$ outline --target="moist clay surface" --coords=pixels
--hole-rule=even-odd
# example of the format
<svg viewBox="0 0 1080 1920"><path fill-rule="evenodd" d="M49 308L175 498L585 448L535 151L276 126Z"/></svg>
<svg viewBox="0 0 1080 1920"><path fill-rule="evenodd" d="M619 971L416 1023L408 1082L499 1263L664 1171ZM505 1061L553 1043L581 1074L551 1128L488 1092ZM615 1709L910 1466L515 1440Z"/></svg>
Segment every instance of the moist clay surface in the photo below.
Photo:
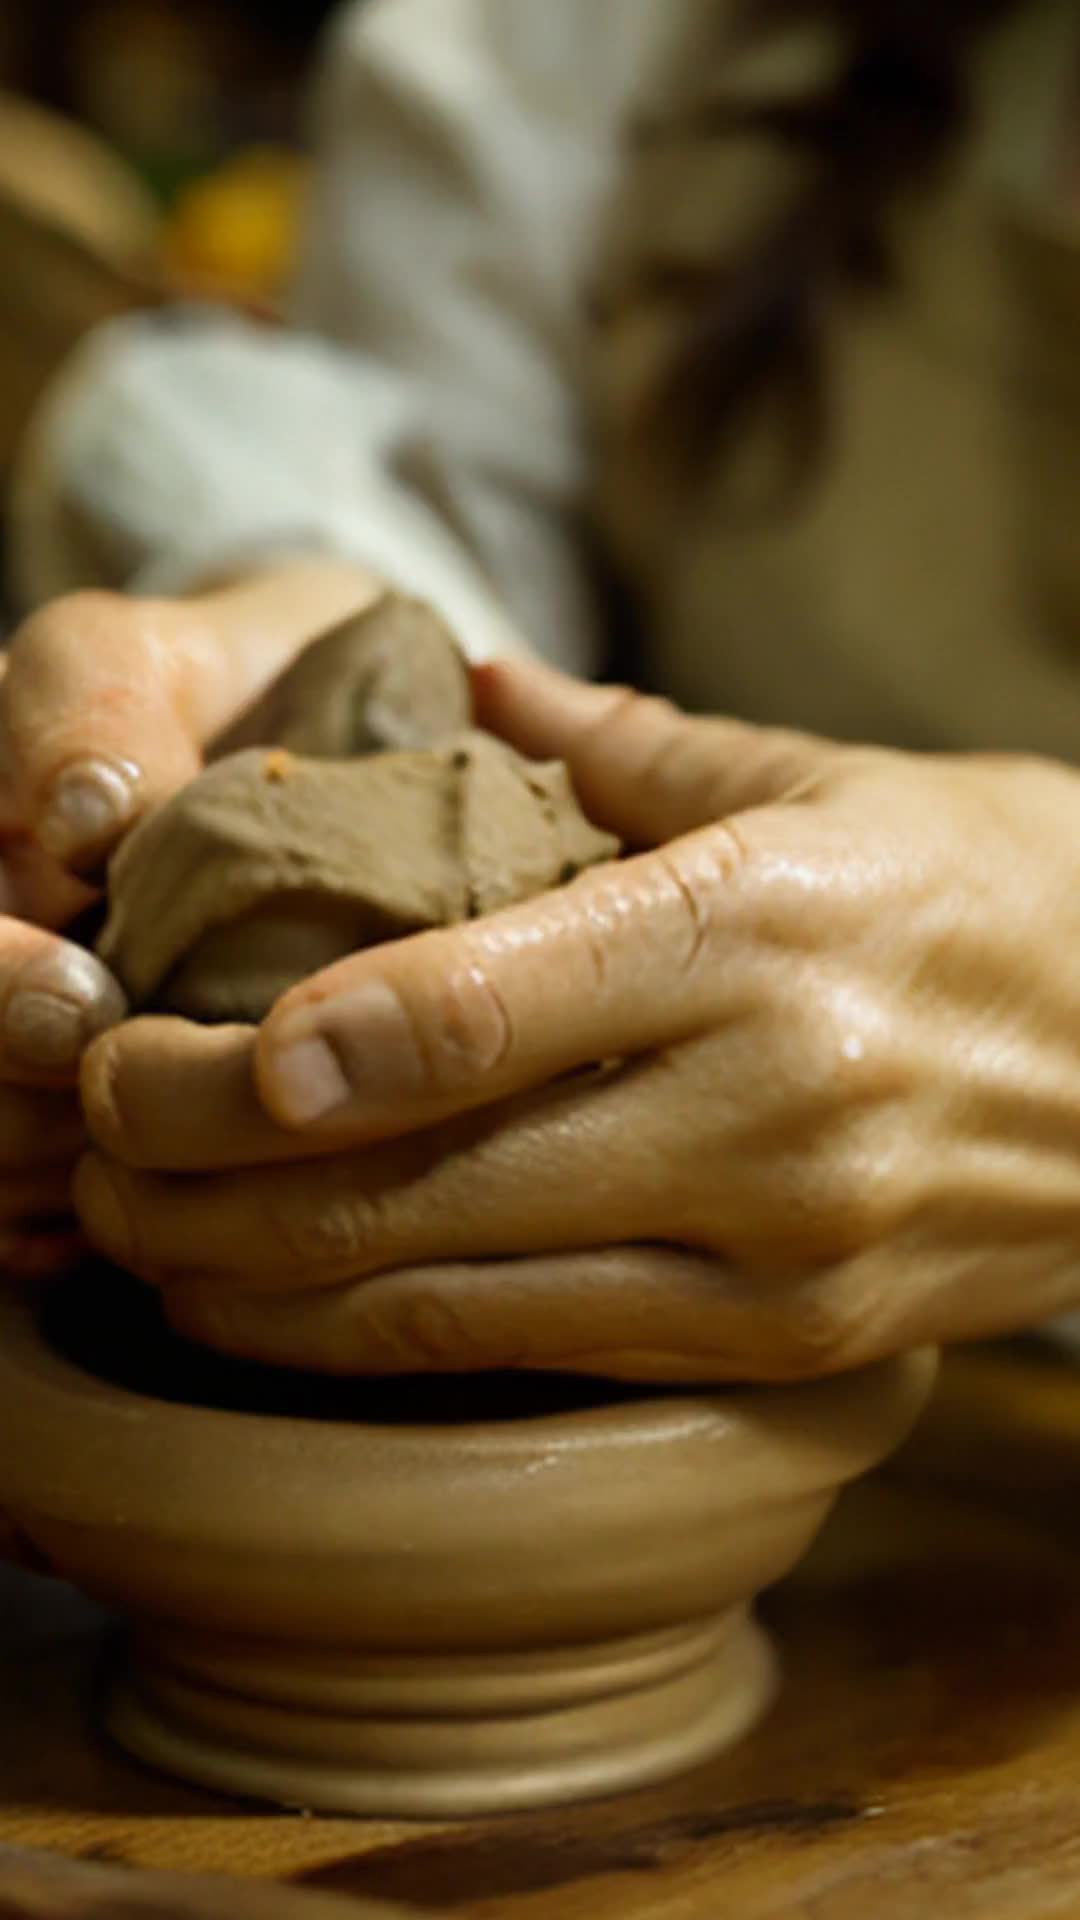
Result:
<svg viewBox="0 0 1080 1920"><path fill-rule="evenodd" d="M318 640L218 746L224 756L134 830L110 866L108 918L97 949L122 983L135 1010L153 1007L205 1021L259 1020L287 987L338 957L389 939L485 914L554 886L618 852L616 841L594 829L581 813L563 765L532 763L472 726L467 670L454 641L429 610L389 595L368 612Z"/></svg>

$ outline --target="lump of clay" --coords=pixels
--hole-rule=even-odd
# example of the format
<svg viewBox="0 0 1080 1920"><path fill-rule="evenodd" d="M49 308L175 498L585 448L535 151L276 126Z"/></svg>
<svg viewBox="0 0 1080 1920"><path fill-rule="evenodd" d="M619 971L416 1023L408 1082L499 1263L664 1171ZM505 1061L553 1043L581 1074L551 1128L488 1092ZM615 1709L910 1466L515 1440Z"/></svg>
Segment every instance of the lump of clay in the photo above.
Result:
<svg viewBox="0 0 1080 1920"><path fill-rule="evenodd" d="M216 745L215 758L249 746L277 744L299 755L342 759L385 750L413 750L431 746L472 725L472 706L466 662L447 627L428 606L401 596L387 594L362 614L343 623L307 647L294 664Z"/></svg>
<svg viewBox="0 0 1080 1920"><path fill-rule="evenodd" d="M468 699L467 674L452 642L435 626L416 621L411 607L396 637L398 658L364 677L372 634L386 647L389 628L368 618L319 641L285 679L293 688L272 715L286 740L310 743L306 757L279 745L230 752L143 822L127 839L110 866L108 918L97 949L138 1009L157 1008L205 1021L259 1020L287 987L349 952L414 932L458 922L542 892L617 852L617 843L591 826L578 807L562 764L535 765L480 731L458 731L421 750L387 751L388 737L437 725L430 686L437 683L440 708L460 720L447 654ZM345 739L338 704L348 710L349 738L366 744L357 757L312 758L311 743Z"/></svg>

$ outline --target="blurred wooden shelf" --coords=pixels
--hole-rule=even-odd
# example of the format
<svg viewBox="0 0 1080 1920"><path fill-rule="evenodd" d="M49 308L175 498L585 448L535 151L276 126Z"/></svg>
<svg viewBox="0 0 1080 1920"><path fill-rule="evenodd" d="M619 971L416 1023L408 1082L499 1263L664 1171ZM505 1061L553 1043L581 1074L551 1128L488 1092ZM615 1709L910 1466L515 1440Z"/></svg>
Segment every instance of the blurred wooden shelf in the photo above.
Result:
<svg viewBox="0 0 1080 1920"><path fill-rule="evenodd" d="M31 410L57 367L88 329L130 309L159 302L165 291L156 254L157 219L151 203L127 168L89 133L18 98L0 92L0 254L5 264L0 280L0 470L8 465Z"/></svg>

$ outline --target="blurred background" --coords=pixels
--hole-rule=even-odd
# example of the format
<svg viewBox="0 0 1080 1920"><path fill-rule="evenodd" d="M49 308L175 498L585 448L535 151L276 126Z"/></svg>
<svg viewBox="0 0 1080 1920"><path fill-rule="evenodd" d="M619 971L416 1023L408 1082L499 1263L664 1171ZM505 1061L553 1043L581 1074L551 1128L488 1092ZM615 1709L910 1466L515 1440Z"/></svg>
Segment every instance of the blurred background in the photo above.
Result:
<svg viewBox="0 0 1080 1920"><path fill-rule="evenodd" d="M174 297L209 295L271 314L288 269L305 183L305 83L331 0L1 0L0 25L0 485L27 416L53 370L86 328L117 311Z"/></svg>

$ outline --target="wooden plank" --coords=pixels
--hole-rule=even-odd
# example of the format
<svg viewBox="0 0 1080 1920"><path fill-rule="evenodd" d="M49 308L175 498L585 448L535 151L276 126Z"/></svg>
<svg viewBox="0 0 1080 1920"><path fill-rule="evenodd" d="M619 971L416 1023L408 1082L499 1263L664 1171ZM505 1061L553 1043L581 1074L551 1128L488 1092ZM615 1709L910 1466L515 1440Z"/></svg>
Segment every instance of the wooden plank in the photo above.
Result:
<svg viewBox="0 0 1080 1920"><path fill-rule="evenodd" d="M256 1884L244 1887L227 1878L164 1874L107 1866L0 1846L0 1920L409 1920L403 1908Z"/></svg>

